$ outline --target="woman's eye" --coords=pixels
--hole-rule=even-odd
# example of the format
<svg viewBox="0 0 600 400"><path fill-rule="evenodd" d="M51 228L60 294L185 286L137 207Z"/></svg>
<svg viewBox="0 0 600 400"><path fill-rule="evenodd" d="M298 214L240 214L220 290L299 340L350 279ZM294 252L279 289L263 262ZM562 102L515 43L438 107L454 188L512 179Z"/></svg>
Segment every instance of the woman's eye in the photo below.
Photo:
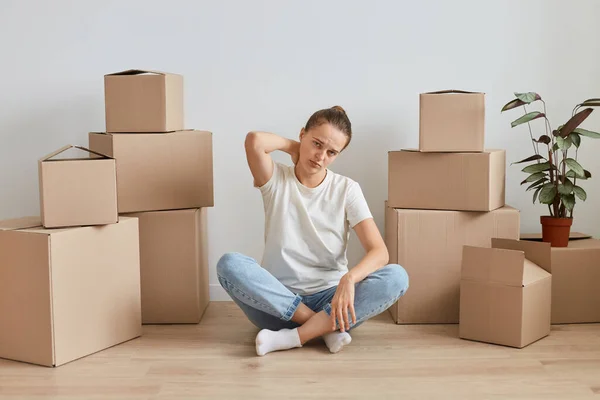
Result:
<svg viewBox="0 0 600 400"><path fill-rule="evenodd" d="M320 143L315 141L313 142L315 146L320 147Z"/></svg>

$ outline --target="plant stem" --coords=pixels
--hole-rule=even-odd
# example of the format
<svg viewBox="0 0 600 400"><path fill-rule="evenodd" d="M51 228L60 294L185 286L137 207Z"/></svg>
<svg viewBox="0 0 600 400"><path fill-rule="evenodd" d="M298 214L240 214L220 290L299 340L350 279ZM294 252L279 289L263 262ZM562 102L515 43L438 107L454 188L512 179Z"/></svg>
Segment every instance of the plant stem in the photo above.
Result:
<svg viewBox="0 0 600 400"><path fill-rule="evenodd" d="M536 142L533 136L531 126L529 121L527 124L529 129L530 135L532 141L532 145L534 149L534 153L537 155L539 155L539 151L537 145L536 147ZM526 114L527 114L527 110L524 104L523 106L525 113ZM538 160L538 163L540 163L540 160Z"/></svg>

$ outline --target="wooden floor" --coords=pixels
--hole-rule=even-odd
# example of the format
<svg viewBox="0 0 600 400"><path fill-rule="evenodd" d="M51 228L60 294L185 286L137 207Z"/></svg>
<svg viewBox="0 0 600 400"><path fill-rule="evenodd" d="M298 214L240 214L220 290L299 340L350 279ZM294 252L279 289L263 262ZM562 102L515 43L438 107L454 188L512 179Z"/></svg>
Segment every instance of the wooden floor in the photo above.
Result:
<svg viewBox="0 0 600 400"><path fill-rule="evenodd" d="M213 302L199 325L177 326L145 326L143 337L53 369L0 359L0 399L46 398L151 399L313 399L364 399L372 396L377 399L600 399L600 324L555 326L548 337L521 350L457 339L457 325L419 326L399 326L394 324L387 312L367 322L352 333L353 342L337 355L330 354L322 341L311 342L302 348L256 357L254 347L254 337L257 331L244 317L240 310L232 302Z"/></svg>

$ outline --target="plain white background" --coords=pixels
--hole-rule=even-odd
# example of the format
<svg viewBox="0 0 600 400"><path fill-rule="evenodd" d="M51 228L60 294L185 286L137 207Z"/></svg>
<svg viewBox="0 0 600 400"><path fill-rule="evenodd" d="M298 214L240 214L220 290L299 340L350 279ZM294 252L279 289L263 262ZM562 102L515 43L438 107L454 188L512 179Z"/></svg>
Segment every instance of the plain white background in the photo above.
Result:
<svg viewBox="0 0 600 400"><path fill-rule="evenodd" d="M214 132L215 207L209 210L209 257L212 300L224 299L216 280L215 264L222 253L236 250L260 259L263 247L263 211L259 192L253 188L243 149L244 134L253 129L265 130L296 138L312 111L341 104L353 122L354 137L350 146L330 168L360 182L377 223L383 233L384 201L387 195L387 151L418 145L418 93L451 88L486 92L486 148L506 148L508 164L533 154L526 126L510 129L510 121L521 115L521 110L500 114L501 106L513 98L514 91L538 91L547 102L547 111L554 127L567 121L576 102L600 95L600 24L600 2L594 0L428 1L154 1L48 1L0 0L0 80L0 219L39 214L37 159L66 144L87 145L87 132L104 130L103 74L125 69L146 68L183 74L185 81L185 126ZM600 217L597 211L600 201L600 142L584 138L578 159L596 178L581 184L588 191L588 201L577 205L573 229L600 235ZM506 202L521 210L522 232L539 232L539 215L547 211L546 205L532 205L531 194L518 185L525 176L518 166L507 166ZM600 108L581 127L600 132ZM354 264L363 253L354 235L348 257ZM535 123L536 135L542 134L543 122ZM278 154L276 160L289 162L288 155Z"/></svg>

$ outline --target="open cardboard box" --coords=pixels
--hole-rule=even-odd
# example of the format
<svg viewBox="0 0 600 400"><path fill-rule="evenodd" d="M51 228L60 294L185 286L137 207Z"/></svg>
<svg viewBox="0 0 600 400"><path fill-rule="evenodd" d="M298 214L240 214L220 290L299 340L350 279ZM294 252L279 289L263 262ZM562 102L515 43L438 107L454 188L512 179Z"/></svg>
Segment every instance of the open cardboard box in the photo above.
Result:
<svg viewBox="0 0 600 400"><path fill-rule="evenodd" d="M67 145L56 151L45 156L38 161L40 206L41 220L44 227L49 228L100 225L116 223L118 219L116 164L115 159L104 154L79 146ZM56 158L71 148L86 151L86 157ZM96 158L89 158L88 154L93 154Z"/></svg>
<svg viewBox="0 0 600 400"><path fill-rule="evenodd" d="M600 292L598 288L600 281L600 240L593 238L588 234L577 232L571 232L568 247L561 248L557 247L551 247L551 262L550 271L552 275L552 315L551 320L552 324L587 323L600 323ZM541 234L521 234L521 241L542 241Z"/></svg>
<svg viewBox="0 0 600 400"><path fill-rule="evenodd" d="M551 287L553 278L550 272L551 256L549 243L543 243L494 238L491 248L464 246L462 264L460 294L460 311L459 334L460 338L522 348L550 334Z"/></svg>

